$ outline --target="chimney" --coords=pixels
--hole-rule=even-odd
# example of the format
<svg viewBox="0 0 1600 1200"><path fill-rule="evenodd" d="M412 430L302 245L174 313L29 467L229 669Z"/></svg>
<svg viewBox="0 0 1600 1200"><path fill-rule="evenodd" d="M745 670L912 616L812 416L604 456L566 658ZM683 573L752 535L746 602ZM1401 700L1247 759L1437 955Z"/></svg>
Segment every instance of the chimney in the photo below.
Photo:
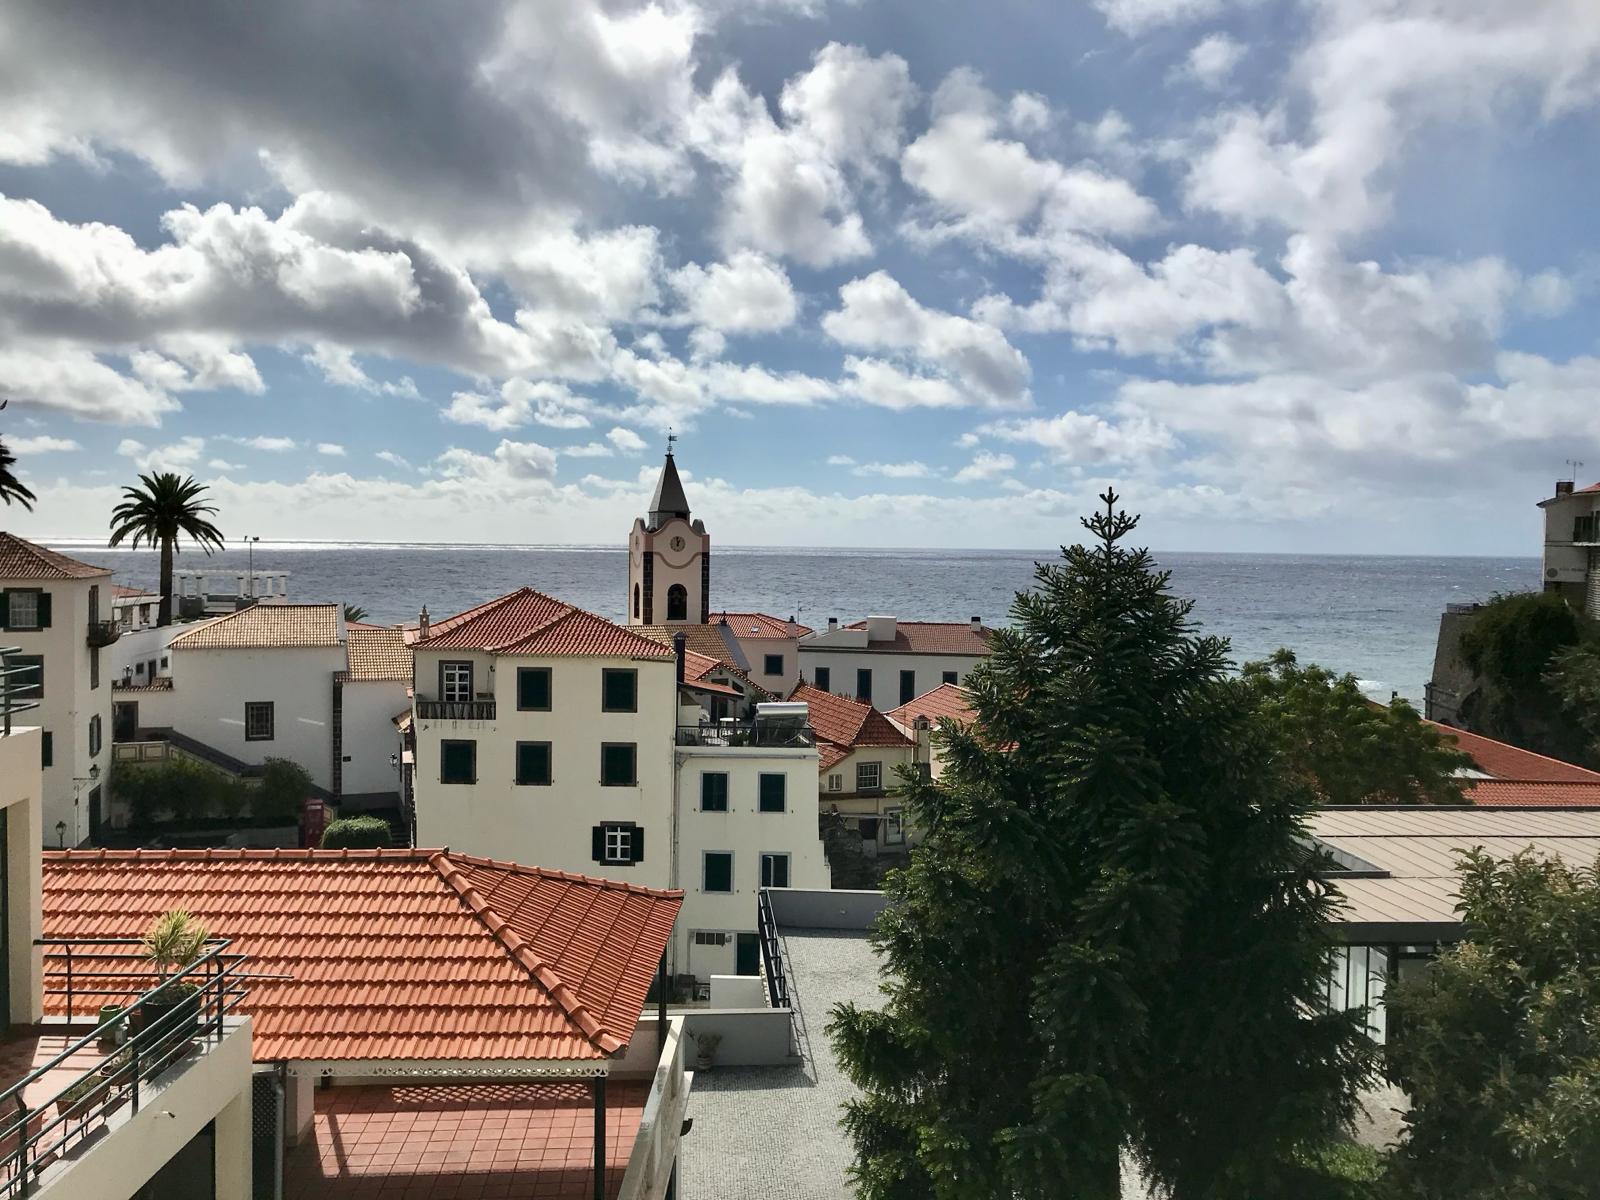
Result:
<svg viewBox="0 0 1600 1200"><path fill-rule="evenodd" d="M837 632L838 626L838 618L830 616L827 622L827 629L829 633Z"/></svg>
<svg viewBox="0 0 1600 1200"><path fill-rule="evenodd" d="M1572 494L1574 490L1574 480L1557 480L1555 486L1555 496L1559 497Z"/></svg>
<svg viewBox="0 0 1600 1200"><path fill-rule="evenodd" d="M975 615L970 618L970 627L973 632L977 633L982 631L982 624L981 617Z"/></svg>
<svg viewBox="0 0 1600 1200"><path fill-rule="evenodd" d="M419 640L426 640L430 634L430 617L425 604L421 609L419 616L418 630Z"/></svg>
<svg viewBox="0 0 1600 1200"><path fill-rule="evenodd" d="M788 620L786 628L786 635L791 639L799 637L799 629L795 615L791 614Z"/></svg>
<svg viewBox="0 0 1600 1200"><path fill-rule="evenodd" d="M679 632L673 634L672 643L676 661L676 682L680 685L684 684L685 674L685 661L686 639L683 633Z"/></svg>

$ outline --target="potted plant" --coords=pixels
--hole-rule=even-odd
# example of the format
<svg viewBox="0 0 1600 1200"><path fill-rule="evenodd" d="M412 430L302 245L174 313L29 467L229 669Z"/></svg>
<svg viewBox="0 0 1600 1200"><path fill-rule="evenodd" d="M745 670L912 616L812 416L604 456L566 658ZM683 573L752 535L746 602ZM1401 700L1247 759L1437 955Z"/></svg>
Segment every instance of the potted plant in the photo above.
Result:
<svg viewBox="0 0 1600 1200"><path fill-rule="evenodd" d="M722 1039L722 1035L714 1032L705 1032L694 1035L697 1051L697 1067L702 1070L708 1069L713 1065L715 1053Z"/></svg>
<svg viewBox="0 0 1600 1200"><path fill-rule="evenodd" d="M99 1032L99 1045L102 1052L110 1052L126 1038L127 1030L125 1021L119 1021L124 1011L123 1006L112 1004L101 1006L97 1021L97 1028Z"/></svg>
<svg viewBox="0 0 1600 1200"><path fill-rule="evenodd" d="M75 1119L82 1120L94 1114L96 1101L108 1090L108 1082L92 1071L77 1080L57 1094L55 1104L57 1115L65 1116L72 1112Z"/></svg>
<svg viewBox="0 0 1600 1200"><path fill-rule="evenodd" d="M183 910L172 910L157 919L143 938L144 956L156 969L160 985L141 1002L138 1010L142 1027L148 1030L176 1010L187 1009L190 1016L173 1018L163 1026L163 1032L176 1032L197 1025L199 1016L198 987L188 980L170 978L194 964L200 957L209 934L205 926Z"/></svg>

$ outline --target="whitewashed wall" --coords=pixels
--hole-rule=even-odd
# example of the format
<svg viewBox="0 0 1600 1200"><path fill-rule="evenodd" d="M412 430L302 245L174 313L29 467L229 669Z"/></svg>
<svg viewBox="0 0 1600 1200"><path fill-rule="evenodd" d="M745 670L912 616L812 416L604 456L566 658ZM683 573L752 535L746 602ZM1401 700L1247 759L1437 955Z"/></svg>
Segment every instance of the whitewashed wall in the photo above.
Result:
<svg viewBox="0 0 1600 1200"><path fill-rule="evenodd" d="M346 683L343 689L343 751L349 761L343 763L343 792L349 793L399 792L399 776L390 759L400 751L400 738L392 718L408 708L407 683L403 681L358 681Z"/></svg>
<svg viewBox="0 0 1600 1200"><path fill-rule="evenodd" d="M808 682L815 683L817 667L824 667L830 670L829 692L839 695L857 697L857 669L870 669L873 675L871 704L882 712L901 706L900 673L903 669L915 672L914 696L922 695L941 684L945 672L955 671L957 683L964 683L968 672L983 660L984 656L916 654L905 654L871 651L852 651L812 647L802 640L799 649L799 672Z"/></svg>

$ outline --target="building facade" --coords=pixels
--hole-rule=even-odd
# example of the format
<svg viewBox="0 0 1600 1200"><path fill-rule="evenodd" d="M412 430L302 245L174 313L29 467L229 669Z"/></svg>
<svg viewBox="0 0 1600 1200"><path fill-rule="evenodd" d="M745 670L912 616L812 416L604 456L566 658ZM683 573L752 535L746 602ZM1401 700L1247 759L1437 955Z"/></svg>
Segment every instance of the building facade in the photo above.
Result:
<svg viewBox="0 0 1600 1200"><path fill-rule="evenodd" d="M672 454L669 449L646 517L636 519L629 536L628 623L632 625L679 625L708 623L710 609L710 539L702 520L693 520Z"/></svg>
<svg viewBox="0 0 1600 1200"><path fill-rule="evenodd" d="M1556 482L1554 496L1540 503L1545 523L1542 569L1545 590L1557 592L1592 619L1600 620L1600 483L1576 490L1572 481Z"/></svg>
<svg viewBox="0 0 1600 1200"><path fill-rule="evenodd" d="M793 617L783 620L764 613L751 612L739 613L720 612L711 614L711 624L725 627L735 640L752 680L776 696L787 696L800 681L799 638L813 633L808 627L798 624Z"/></svg>
<svg viewBox="0 0 1600 1200"><path fill-rule="evenodd" d="M804 681L820 690L860 700L883 711L902 705L942 684L962 684L968 672L987 656L991 631L976 617L965 623L901 621L892 616L874 616L844 627L831 617L825 630L801 637L798 644L799 672Z"/></svg>
<svg viewBox="0 0 1600 1200"><path fill-rule="evenodd" d="M17 648L11 664L22 669L23 697L37 703L42 773L42 845L52 848L88 844L106 817L111 754L111 678L109 650L119 633L111 612L111 570L86 564L11 535L0 533L0 643Z"/></svg>

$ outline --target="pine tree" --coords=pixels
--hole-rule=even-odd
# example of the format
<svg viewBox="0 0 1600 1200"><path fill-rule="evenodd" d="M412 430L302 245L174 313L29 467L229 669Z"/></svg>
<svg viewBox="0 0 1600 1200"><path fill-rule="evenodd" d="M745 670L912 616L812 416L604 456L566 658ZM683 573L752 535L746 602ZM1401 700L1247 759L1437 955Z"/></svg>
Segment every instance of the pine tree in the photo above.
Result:
<svg viewBox="0 0 1600 1200"><path fill-rule="evenodd" d="M1370 1071L1371 1048L1350 1016L1316 1014L1330 945L1325 924L1334 901L1315 877L1300 825L1313 794L1277 769L1273 737L1248 687L1226 673L1226 642L1198 634L1147 553L1120 545L1135 524L1106 493L1106 511L1083 522L1097 544L1063 549L1061 562L1037 566L1034 588L1015 599L1012 628L995 633L989 662L968 676L975 718L963 728L943 726L946 768L938 783L907 780L909 804L926 840L885 884L892 901L872 936L885 966L885 1010L834 1009L829 1031L844 1070L863 1091L843 1119L856 1147L856 1189L867 1200L1119 1196L1119 1154L1125 1149L1178 1200L1308 1194L1289 1163L1295 1151L1321 1141L1351 1115L1354 1093Z"/></svg>

